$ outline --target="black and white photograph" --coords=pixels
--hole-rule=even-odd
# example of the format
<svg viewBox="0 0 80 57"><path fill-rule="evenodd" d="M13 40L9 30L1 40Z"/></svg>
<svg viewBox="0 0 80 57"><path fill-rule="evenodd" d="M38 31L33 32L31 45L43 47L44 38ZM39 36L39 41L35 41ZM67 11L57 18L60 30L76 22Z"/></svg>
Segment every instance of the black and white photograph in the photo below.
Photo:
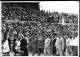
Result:
<svg viewBox="0 0 80 57"><path fill-rule="evenodd" d="M1 46L0 44L1 48L1 52L0 50L2 56L78 56L79 54L79 1L37 1L29 2L31 1L19 2L10 2L6 1L8 2L1 2Z"/></svg>

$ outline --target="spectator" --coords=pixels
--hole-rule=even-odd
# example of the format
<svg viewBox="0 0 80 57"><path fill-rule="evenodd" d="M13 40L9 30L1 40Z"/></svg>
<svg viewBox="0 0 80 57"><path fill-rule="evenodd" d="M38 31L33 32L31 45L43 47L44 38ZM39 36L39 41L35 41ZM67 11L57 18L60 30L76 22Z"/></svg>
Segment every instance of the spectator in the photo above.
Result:
<svg viewBox="0 0 80 57"><path fill-rule="evenodd" d="M35 53L38 53L39 57L41 55L38 47L39 47L39 42L37 38L35 38L34 41L34 50L32 55L34 56Z"/></svg>
<svg viewBox="0 0 80 57"><path fill-rule="evenodd" d="M24 38L22 38L21 41L20 50L23 51L23 55L21 56L28 56L28 52L27 45L27 40Z"/></svg>
<svg viewBox="0 0 80 57"><path fill-rule="evenodd" d="M56 37L57 40L56 41L55 45L57 50L57 54L60 54L60 56L63 56L64 45L64 41L62 37Z"/></svg>
<svg viewBox="0 0 80 57"><path fill-rule="evenodd" d="M69 49L69 45L71 40L68 36L68 38L66 38L66 56L69 56L69 51L68 53Z"/></svg>
<svg viewBox="0 0 80 57"><path fill-rule="evenodd" d="M55 45L56 39L54 38L52 43L53 45L52 49L53 47L52 51L52 54L55 55L56 55L56 46Z"/></svg>
<svg viewBox="0 0 80 57"><path fill-rule="evenodd" d="M9 54L10 50L9 47L8 40L6 39L3 45L3 53L5 54Z"/></svg>
<svg viewBox="0 0 80 57"><path fill-rule="evenodd" d="M21 43L19 39L17 39L16 42L16 46L15 47L16 51L15 54L19 53L20 47L20 43Z"/></svg>
<svg viewBox="0 0 80 57"><path fill-rule="evenodd" d="M51 42L50 38L46 38L45 40L44 51L44 55L47 55L47 52L49 56L50 54L50 40Z"/></svg>

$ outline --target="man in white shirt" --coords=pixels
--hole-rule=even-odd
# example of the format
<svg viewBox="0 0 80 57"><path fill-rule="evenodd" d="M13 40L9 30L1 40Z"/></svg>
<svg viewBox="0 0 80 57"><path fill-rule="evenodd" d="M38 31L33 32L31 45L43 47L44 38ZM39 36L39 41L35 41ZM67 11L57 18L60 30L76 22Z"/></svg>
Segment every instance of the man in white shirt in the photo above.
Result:
<svg viewBox="0 0 80 57"><path fill-rule="evenodd" d="M68 36L68 38L66 38L66 54L64 55L68 56L69 55L68 51L69 49L69 45L71 40Z"/></svg>
<svg viewBox="0 0 80 57"><path fill-rule="evenodd" d="M61 37L56 37L57 40L56 41L55 45L57 50L57 54L60 54L58 55L63 56L64 44L64 39Z"/></svg>
<svg viewBox="0 0 80 57"><path fill-rule="evenodd" d="M46 38L45 41L44 51L44 55L47 55L47 52L49 56L50 54L50 40L51 42L50 38Z"/></svg>
<svg viewBox="0 0 80 57"><path fill-rule="evenodd" d="M10 51L9 48L8 40L6 40L3 45L3 53L8 53Z"/></svg>

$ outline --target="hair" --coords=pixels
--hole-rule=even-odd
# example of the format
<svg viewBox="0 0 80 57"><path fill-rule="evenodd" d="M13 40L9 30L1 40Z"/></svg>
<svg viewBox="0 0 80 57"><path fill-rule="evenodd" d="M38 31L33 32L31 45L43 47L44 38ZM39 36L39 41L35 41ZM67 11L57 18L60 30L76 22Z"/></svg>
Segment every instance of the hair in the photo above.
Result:
<svg viewBox="0 0 80 57"><path fill-rule="evenodd" d="M72 39L72 36L70 36L70 39Z"/></svg>

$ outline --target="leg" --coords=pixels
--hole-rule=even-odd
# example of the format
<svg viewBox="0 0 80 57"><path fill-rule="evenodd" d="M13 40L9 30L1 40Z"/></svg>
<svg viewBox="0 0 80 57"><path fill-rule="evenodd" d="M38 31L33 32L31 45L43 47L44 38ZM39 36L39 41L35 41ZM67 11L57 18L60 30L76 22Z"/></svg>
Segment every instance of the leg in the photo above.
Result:
<svg viewBox="0 0 80 57"><path fill-rule="evenodd" d="M24 55L27 56L28 56L28 50L27 48L24 52Z"/></svg>
<svg viewBox="0 0 80 57"><path fill-rule="evenodd" d="M41 54L39 48L38 50L38 54L40 57Z"/></svg>
<svg viewBox="0 0 80 57"><path fill-rule="evenodd" d="M68 48L66 48L66 54L64 55L68 56Z"/></svg>
<svg viewBox="0 0 80 57"><path fill-rule="evenodd" d="M60 48L59 51L60 56L63 56L63 52Z"/></svg>
<svg viewBox="0 0 80 57"><path fill-rule="evenodd" d="M34 50L32 55L33 57L36 52L36 50Z"/></svg>
<svg viewBox="0 0 80 57"><path fill-rule="evenodd" d="M59 55L59 50L60 49L56 48L56 55Z"/></svg>
<svg viewBox="0 0 80 57"><path fill-rule="evenodd" d="M48 54L46 53L46 49L44 47L44 55Z"/></svg>
<svg viewBox="0 0 80 57"><path fill-rule="evenodd" d="M48 48L47 51L48 55L50 55L50 48Z"/></svg>

